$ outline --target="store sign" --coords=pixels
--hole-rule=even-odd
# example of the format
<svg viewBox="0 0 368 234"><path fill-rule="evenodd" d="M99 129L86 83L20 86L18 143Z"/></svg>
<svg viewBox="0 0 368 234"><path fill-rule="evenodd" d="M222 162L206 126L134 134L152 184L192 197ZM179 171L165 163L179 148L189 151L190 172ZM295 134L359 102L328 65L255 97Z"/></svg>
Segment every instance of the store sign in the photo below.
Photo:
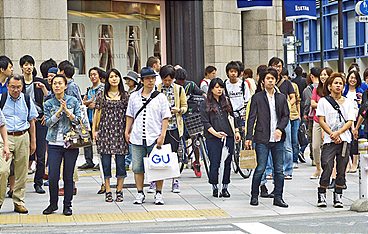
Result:
<svg viewBox="0 0 368 234"><path fill-rule="evenodd" d="M237 6L239 10L249 10L258 8L271 7L272 5L272 0L237 0Z"/></svg>
<svg viewBox="0 0 368 234"><path fill-rule="evenodd" d="M314 0L284 0L284 5L286 16L286 20L291 21L297 19L307 18L308 19L316 19L316 1Z"/></svg>
<svg viewBox="0 0 368 234"><path fill-rule="evenodd" d="M368 0L363 0L365 1L361 1L357 2L356 7L355 5L355 10L358 15L363 16L368 16Z"/></svg>

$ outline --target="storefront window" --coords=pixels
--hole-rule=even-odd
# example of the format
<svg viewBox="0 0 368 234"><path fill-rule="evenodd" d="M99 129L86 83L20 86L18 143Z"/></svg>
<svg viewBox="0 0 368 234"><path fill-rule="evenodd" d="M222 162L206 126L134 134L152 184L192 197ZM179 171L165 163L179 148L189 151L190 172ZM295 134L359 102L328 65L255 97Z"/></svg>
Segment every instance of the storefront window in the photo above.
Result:
<svg viewBox="0 0 368 234"><path fill-rule="evenodd" d="M85 57L85 28L83 24L79 23L72 23L70 28L69 39L69 57L71 61L74 65L76 69L76 74L85 74L86 72Z"/></svg>
<svg viewBox="0 0 368 234"><path fill-rule="evenodd" d="M98 46L99 50L99 66L107 71L108 70L114 67L114 52L113 41L114 43L113 34L113 29L111 25L99 25L98 29L99 31L99 36L98 40L99 42Z"/></svg>
<svg viewBox="0 0 368 234"><path fill-rule="evenodd" d="M154 49L153 53L155 57L158 57L161 61L161 41L160 28L154 28Z"/></svg>
<svg viewBox="0 0 368 234"><path fill-rule="evenodd" d="M133 70L137 72L138 72L141 67L141 62L140 49L141 51L140 44L140 28L137 26L127 26L127 69L129 70Z"/></svg>

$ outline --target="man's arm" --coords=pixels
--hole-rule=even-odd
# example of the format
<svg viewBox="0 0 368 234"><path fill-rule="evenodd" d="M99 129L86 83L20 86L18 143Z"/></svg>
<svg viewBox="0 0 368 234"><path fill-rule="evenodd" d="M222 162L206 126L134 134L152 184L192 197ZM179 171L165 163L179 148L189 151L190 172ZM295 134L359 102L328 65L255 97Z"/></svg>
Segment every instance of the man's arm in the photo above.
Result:
<svg viewBox="0 0 368 234"><path fill-rule="evenodd" d="M128 116L126 116L126 120L125 135L125 139L128 144L130 141L130 136L132 127L134 120L132 117Z"/></svg>
<svg viewBox="0 0 368 234"><path fill-rule="evenodd" d="M160 148L163 144L166 136L166 132L168 127L168 118L166 118L162 120L162 128L161 133L158 139L157 140L157 147Z"/></svg>
<svg viewBox="0 0 368 234"><path fill-rule="evenodd" d="M30 125L29 131L30 137L30 155L34 154L34 153L36 150L36 134L35 119L33 119L29 121Z"/></svg>
<svg viewBox="0 0 368 234"><path fill-rule="evenodd" d="M8 161L10 157L10 153L8 141L8 138L6 126L5 124L0 127L0 134L3 140L3 156L5 159L5 161Z"/></svg>

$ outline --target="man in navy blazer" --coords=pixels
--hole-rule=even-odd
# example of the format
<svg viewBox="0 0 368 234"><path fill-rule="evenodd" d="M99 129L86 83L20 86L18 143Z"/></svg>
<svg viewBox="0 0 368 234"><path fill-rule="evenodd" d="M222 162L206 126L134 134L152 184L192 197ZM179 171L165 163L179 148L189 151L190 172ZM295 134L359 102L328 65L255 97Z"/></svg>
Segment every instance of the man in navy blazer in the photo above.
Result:
<svg viewBox="0 0 368 234"><path fill-rule="evenodd" d="M257 166L254 173L252 181L251 199L250 204L254 206L258 205L259 188L261 181L262 174L264 173L266 166L269 152L271 152L274 168L274 182L275 186L274 193L274 199L273 204L282 207L288 207L288 205L284 202L282 197L284 184L283 163L284 142L286 137L285 130L289 120L289 111L286 96L275 89L275 86L278 74L276 70L270 67L265 73L260 74L260 79L258 85L263 86L263 90L253 95L251 101L250 112L247 123L246 148L251 149L253 141L255 144L255 149L257 157ZM255 122L256 123L255 130L254 127Z"/></svg>

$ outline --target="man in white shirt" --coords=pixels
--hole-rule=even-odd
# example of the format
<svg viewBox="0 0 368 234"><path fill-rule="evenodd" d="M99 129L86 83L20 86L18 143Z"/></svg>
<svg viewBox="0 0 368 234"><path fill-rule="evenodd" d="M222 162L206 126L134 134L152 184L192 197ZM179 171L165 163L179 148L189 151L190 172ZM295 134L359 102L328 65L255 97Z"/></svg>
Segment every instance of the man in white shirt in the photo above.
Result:
<svg viewBox="0 0 368 234"><path fill-rule="evenodd" d="M316 114L319 118L319 123L324 132L324 139L321 156L321 162L323 171L320 180L318 190L318 198L317 207L327 207L326 196L326 190L329 184L331 174L336 160L336 165L337 175L335 184L333 203L335 208L343 208L342 197L342 191L345 184L345 172L349 160L350 144L352 136L349 130L352 124L355 119L353 107L353 103L349 100L341 96L345 83L341 73L332 73L330 77L325 83L325 92L330 94L319 100L316 112ZM340 111L334 108L332 104L337 105Z"/></svg>
<svg viewBox="0 0 368 234"><path fill-rule="evenodd" d="M205 68L205 76L200 82L200 89L204 91L207 95L209 85L212 79L216 78L216 74L217 70L216 67L210 65Z"/></svg>
<svg viewBox="0 0 368 234"><path fill-rule="evenodd" d="M147 60L146 67L150 67L151 68L155 71L156 75L156 77L155 86L158 87L158 85L162 83L162 80L159 74L161 67L160 59L154 56L150 56Z"/></svg>
<svg viewBox="0 0 368 234"><path fill-rule="evenodd" d="M163 145L168 125L168 120L171 116L169 104L165 95L154 90L155 86L156 74L152 68L148 67L144 67L141 71L141 80L143 84L143 88L137 91L132 93L129 99L126 115L126 122L125 135L126 141L131 144L132 156L132 170L134 174L136 185L138 192L134 204L141 204L145 201L145 196L143 192L144 176L144 169L143 158L149 155L155 144L159 147ZM162 194L163 180L156 181L155 205L164 205ZM141 108L147 103L145 108Z"/></svg>
<svg viewBox="0 0 368 234"><path fill-rule="evenodd" d="M246 106L251 97L250 93L249 88L246 82L239 78L240 72L240 68L237 62L232 61L227 64L226 69L226 73L229 79L225 81L226 92L230 99L234 112L235 119L239 127L241 126L242 128L238 128L241 130L241 135L245 134L243 133L243 128L245 124L245 114Z"/></svg>

